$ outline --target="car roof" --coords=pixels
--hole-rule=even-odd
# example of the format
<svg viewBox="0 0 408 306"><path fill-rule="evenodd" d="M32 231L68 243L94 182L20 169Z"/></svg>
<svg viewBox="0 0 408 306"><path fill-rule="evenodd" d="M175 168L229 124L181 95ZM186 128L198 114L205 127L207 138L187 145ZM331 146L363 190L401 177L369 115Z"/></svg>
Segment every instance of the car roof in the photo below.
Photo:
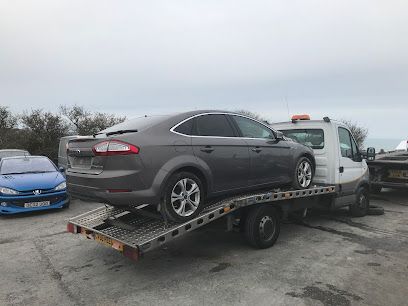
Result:
<svg viewBox="0 0 408 306"><path fill-rule="evenodd" d="M50 159L46 156L38 156L29 155L25 156L19 156L5 157L1 159L2 161L5 160L15 159L28 158L32 159L33 158L45 158Z"/></svg>
<svg viewBox="0 0 408 306"><path fill-rule="evenodd" d="M25 152L29 153L28 152L27 150L19 149L1 149L0 152Z"/></svg>

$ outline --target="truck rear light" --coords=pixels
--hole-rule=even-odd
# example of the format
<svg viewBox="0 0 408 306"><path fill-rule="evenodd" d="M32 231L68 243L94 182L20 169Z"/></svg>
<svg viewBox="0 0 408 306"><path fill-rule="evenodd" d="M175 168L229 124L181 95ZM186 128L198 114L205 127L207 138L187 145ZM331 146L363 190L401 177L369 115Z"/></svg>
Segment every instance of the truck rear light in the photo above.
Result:
<svg viewBox="0 0 408 306"><path fill-rule="evenodd" d="M135 146L125 142L117 140L111 140L109 141L104 141L99 143L95 145L92 149L95 155L100 156L125 155L134 154L138 154L139 152L139 148Z"/></svg>
<svg viewBox="0 0 408 306"><path fill-rule="evenodd" d="M74 234L78 233L80 231L79 227L78 227L71 223L68 223L67 226L67 231Z"/></svg>
<svg viewBox="0 0 408 306"><path fill-rule="evenodd" d="M137 261L140 257L141 254L140 253L138 249L139 248L132 248L126 245L124 245L123 248L123 254L126 258L127 257L132 260Z"/></svg>

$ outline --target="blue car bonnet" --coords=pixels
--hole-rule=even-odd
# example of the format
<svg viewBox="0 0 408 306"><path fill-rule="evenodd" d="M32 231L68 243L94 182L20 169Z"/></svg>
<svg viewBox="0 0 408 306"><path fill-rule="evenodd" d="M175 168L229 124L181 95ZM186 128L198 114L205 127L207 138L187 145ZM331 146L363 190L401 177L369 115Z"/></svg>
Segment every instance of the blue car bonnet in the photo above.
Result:
<svg viewBox="0 0 408 306"><path fill-rule="evenodd" d="M65 181L64 176L60 172L56 171L54 172L37 173L15 174L8 174L0 176L0 186L3 187L10 188L14 190L22 192L27 191L38 189L45 190L49 189L53 189L61 183Z"/></svg>

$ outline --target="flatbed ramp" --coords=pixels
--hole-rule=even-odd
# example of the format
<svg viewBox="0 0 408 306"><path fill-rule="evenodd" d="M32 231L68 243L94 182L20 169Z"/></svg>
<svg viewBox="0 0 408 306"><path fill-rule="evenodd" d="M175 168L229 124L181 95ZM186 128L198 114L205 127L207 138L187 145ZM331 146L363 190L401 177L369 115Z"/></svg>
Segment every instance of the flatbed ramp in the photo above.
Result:
<svg viewBox="0 0 408 306"><path fill-rule="evenodd" d="M113 248L121 252L126 256L135 260L139 259L141 255L185 234L233 212L241 208L259 204L269 204L272 206L287 200L294 199L315 197L323 195L335 194L335 186L326 186L324 187L316 186L312 188L303 190L288 190L284 191L278 190L267 191L240 195L223 199L208 203L208 205L196 218L184 223L175 223L165 221L159 214L149 211L148 207L133 206L123 209L110 206L101 207L72 218L68 221L67 230L72 233L77 234L81 234L100 243Z"/></svg>

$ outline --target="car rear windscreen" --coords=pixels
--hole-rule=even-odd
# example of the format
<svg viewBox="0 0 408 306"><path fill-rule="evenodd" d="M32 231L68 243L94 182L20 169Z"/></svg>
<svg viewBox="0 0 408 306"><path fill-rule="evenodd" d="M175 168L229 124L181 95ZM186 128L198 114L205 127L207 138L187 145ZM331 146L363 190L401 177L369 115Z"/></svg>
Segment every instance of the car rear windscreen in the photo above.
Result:
<svg viewBox="0 0 408 306"><path fill-rule="evenodd" d="M289 130L281 130L281 131L286 137L290 138L299 143L303 144L312 148L313 149L323 149L324 147L324 131L321 129L291 129Z"/></svg>
<svg viewBox="0 0 408 306"><path fill-rule="evenodd" d="M168 116L162 116L156 115L158 116L145 116L132 119L126 121L113 126L106 129L98 133L104 133L104 134L117 131L124 130L136 130L141 131L152 126L157 124L163 121L168 118L170 117Z"/></svg>
<svg viewBox="0 0 408 306"><path fill-rule="evenodd" d="M0 165L0 175L14 174L35 173L49 172L53 172L58 171L53 164L48 158L44 157L20 157L22 158L17 158L3 159Z"/></svg>

